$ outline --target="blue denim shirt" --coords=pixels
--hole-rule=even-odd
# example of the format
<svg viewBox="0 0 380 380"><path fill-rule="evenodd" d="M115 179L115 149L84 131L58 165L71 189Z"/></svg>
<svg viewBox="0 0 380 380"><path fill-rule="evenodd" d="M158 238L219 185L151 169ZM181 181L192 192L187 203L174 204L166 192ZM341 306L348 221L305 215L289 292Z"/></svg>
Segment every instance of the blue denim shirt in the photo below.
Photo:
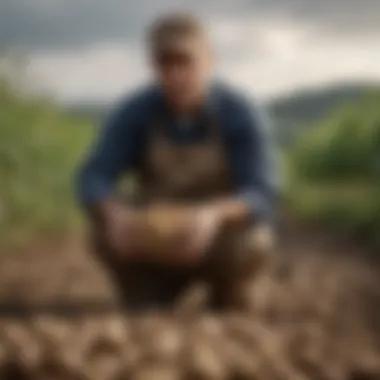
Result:
<svg viewBox="0 0 380 380"><path fill-rule="evenodd" d="M255 219L271 219L278 190L277 175L275 165L275 151L270 131L270 122L259 109L242 95L222 84L212 86L208 99L205 103L205 108L217 118L225 145L232 173L232 177L236 185L236 196L244 200L251 208ZM138 168L149 128L152 124L152 116L163 110L165 106L164 98L157 87L151 86L137 92L119 104L104 125L96 143L80 170L79 175L79 198L84 206L89 206L100 201L114 192L118 178L124 173ZM168 129L169 136L175 143L184 144L203 138L202 128L187 128L173 118Z"/></svg>

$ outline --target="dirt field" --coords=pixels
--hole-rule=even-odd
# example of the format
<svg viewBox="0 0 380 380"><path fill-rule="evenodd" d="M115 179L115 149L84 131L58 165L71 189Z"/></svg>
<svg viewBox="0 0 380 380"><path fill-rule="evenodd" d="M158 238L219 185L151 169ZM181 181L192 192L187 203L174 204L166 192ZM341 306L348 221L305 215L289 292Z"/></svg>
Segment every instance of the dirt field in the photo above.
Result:
<svg viewBox="0 0 380 380"><path fill-rule="evenodd" d="M300 234L296 237L290 233L280 242L274 263L258 281L252 291L254 309L250 315L210 315L205 312L191 314L167 315L124 316L112 310L115 298L103 272L85 253L83 247L75 241L41 245L17 254L2 256L0 270L0 380L71 380L75 379L118 380L245 380L299 380L303 379L322 380L369 380L380 379L380 269L376 263L370 261L368 253L348 245L333 244L328 239Z"/></svg>

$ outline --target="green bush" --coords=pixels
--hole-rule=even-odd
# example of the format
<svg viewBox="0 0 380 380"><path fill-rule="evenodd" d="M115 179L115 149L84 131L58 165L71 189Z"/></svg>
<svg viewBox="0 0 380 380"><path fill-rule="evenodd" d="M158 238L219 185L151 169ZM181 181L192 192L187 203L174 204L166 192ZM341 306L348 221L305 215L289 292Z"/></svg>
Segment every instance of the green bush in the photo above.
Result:
<svg viewBox="0 0 380 380"><path fill-rule="evenodd" d="M295 148L289 155L292 177L288 188L289 200L294 210L303 218L319 222L321 225L348 233L363 236L371 240L379 241L380 229L380 106L380 94L372 94L357 104L348 106L332 115L325 123L301 136Z"/></svg>
<svg viewBox="0 0 380 380"><path fill-rule="evenodd" d="M4 82L0 86L0 231L2 244L20 241L47 231L56 232L61 232L73 227L76 221L75 203L72 196L72 185L75 166L91 133L91 127L86 121L72 118L62 113L48 101L29 99L15 94Z"/></svg>
<svg viewBox="0 0 380 380"><path fill-rule="evenodd" d="M296 169L300 177L312 180L341 179L347 179L380 180L380 107L372 102L372 98L356 106L348 107L333 115L330 119L301 138L292 154Z"/></svg>

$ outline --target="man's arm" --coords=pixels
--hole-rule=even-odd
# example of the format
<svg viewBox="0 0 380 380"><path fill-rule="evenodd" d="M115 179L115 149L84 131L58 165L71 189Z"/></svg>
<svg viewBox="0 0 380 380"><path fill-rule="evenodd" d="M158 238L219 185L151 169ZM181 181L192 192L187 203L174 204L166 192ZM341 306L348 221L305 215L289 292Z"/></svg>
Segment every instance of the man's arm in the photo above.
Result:
<svg viewBox="0 0 380 380"><path fill-rule="evenodd" d="M122 173L129 170L133 170L137 163L139 148L139 142L138 125L141 109L141 105L135 100L120 106L112 113L101 130L96 142L89 155L80 169L78 180L78 189L80 201L91 218L93 222L101 222L112 210L116 202L113 197L117 182Z"/></svg>
<svg viewBox="0 0 380 380"><path fill-rule="evenodd" d="M258 221L269 221L273 216L274 206L278 193L278 181L275 164L276 158L276 153L271 133L270 120L263 111L242 101L232 107L234 111L229 114L230 125L226 137L227 149L237 190L237 197L220 203L222 218L228 223L243 223L251 220Z"/></svg>

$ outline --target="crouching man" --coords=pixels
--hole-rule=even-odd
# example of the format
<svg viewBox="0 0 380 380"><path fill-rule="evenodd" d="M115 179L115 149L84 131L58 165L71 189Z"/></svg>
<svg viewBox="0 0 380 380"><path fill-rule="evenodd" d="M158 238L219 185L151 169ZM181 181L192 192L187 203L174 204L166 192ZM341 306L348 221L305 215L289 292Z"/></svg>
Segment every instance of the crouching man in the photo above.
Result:
<svg viewBox="0 0 380 380"><path fill-rule="evenodd" d="M262 266L272 245L271 221L277 192L274 163L274 151L266 123L258 109L233 89L213 79L212 51L206 29L192 15L170 15L159 20L151 26L148 39L150 58L156 81L120 103L104 127L92 152L80 169L79 182L79 194L88 218L92 239L98 253L114 278L115 283L126 306L134 309L171 305L188 285L196 278L202 277L210 284L212 291L211 303L214 307L226 308L244 307L242 290ZM131 172L137 182L134 197L126 201L115 194L119 177ZM170 244L165 245L163 235L170 236Z"/></svg>

